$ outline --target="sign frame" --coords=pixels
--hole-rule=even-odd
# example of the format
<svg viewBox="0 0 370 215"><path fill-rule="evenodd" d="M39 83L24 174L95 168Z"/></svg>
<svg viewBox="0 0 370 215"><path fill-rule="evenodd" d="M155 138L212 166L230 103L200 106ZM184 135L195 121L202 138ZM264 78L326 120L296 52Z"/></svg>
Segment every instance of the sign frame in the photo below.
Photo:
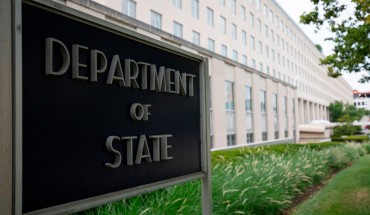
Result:
<svg viewBox="0 0 370 215"><path fill-rule="evenodd" d="M71 213L87 209L145 193L182 183L198 179L202 179L202 214L211 214L212 209L211 204L211 184L210 161L210 139L209 135L210 129L209 120L209 81L208 62L207 58L203 57L168 44L143 35L112 23L84 13L59 3L53 1L43 0L14 0L12 9L13 17L13 47L14 51L13 56L14 71L13 82L14 86L13 90L14 100L13 107L15 124L14 147L13 155L14 157L14 163L13 178L14 188L13 214L19 215L23 213L22 208L22 197L23 193L22 186L23 138L23 117L22 90L23 86L22 73L22 3L29 4L83 23L139 42L147 45L155 47L174 54L194 60L199 62L200 112L200 120L199 118L201 141L200 145L201 153L201 171L194 173L182 176L127 189L75 201L25 213L29 215L38 214L60 214Z"/></svg>

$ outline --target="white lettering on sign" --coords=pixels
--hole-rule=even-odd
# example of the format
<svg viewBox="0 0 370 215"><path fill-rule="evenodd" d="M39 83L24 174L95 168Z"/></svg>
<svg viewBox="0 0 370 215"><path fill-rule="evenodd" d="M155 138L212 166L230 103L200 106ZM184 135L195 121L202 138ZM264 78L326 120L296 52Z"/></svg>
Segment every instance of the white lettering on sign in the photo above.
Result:
<svg viewBox="0 0 370 215"><path fill-rule="evenodd" d="M72 79L86 81L97 82L101 74L108 72L107 78L104 83L108 85L117 84L123 87L153 91L154 92L158 92L174 94L185 96L194 96L194 81L195 75L185 73L181 73L178 70L161 66L157 67L157 65L144 62L137 62L131 59L124 59L122 62L119 55L112 55L109 63L107 57L102 51L94 49L89 50L89 47L84 46L77 44L72 44L72 58L70 55L67 47L62 41L52 38L45 38L45 74L57 76L64 75L68 70L72 61ZM57 51L61 53L62 63L58 70L54 70L55 65L53 64L55 56L52 54ZM90 65L85 64L80 62L80 53L84 52L90 56ZM80 68L84 68L89 72L89 76L84 76L80 74ZM141 80L139 80L139 75L141 75Z"/></svg>
<svg viewBox="0 0 370 215"><path fill-rule="evenodd" d="M146 104L142 105L138 103L136 103L132 105L130 109L130 114L132 118L132 119L137 120L141 120L148 121L148 117L150 114L148 110L151 106L150 104Z"/></svg>
<svg viewBox="0 0 370 215"><path fill-rule="evenodd" d="M162 135L151 135L147 138L145 135L135 136L117 137L119 136L109 136L106 140L106 149L114 155L114 163L105 163L105 166L109 168L117 168L121 165L122 161L122 155L120 151L114 148L113 144L126 144L126 165L142 164L141 163L144 158L147 163L156 162L163 160L170 160L174 158L169 155L168 151L172 146L168 144L168 139L173 136L170 134L164 134ZM134 139L138 146L135 154L133 151ZM153 151L151 155L149 148L152 147ZM136 153L135 158L133 157Z"/></svg>

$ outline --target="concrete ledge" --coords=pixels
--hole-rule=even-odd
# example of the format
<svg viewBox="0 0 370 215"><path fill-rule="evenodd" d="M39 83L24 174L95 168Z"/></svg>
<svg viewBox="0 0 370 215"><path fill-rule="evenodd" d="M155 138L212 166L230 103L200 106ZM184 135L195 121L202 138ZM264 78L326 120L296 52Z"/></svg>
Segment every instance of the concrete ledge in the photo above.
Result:
<svg viewBox="0 0 370 215"><path fill-rule="evenodd" d="M256 142L248 144L243 144L231 146L218 148L211 149L211 151L229 150L237 148L248 147L265 146L270 145L287 144L285 143L294 144L294 138L286 138L284 139L280 139L267 141L261 142Z"/></svg>

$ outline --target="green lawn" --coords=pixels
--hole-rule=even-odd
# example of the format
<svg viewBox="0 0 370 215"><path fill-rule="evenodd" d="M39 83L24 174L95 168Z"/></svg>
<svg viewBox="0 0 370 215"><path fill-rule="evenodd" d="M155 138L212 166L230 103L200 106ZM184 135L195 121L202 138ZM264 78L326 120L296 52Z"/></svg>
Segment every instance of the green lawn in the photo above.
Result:
<svg viewBox="0 0 370 215"><path fill-rule="evenodd" d="M308 200L298 206L293 214L298 215L370 215L370 155L365 155L353 164L353 166L339 173L326 184L324 188Z"/></svg>

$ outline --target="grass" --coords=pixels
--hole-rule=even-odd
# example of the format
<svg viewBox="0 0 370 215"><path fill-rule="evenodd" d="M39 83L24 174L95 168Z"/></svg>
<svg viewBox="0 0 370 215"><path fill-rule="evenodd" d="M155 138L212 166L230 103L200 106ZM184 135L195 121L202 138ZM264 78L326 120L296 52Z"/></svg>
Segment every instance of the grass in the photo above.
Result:
<svg viewBox="0 0 370 215"><path fill-rule="evenodd" d="M308 187L319 183L333 171L344 167L366 153L370 152L370 145L362 144L324 143L319 144L297 145L289 144L218 151L212 153L212 176L213 214L279 214L290 206L293 199L304 192ZM127 199L79 213L80 214L99 214L103 215L126 214L142 215L147 214L153 215L160 214L201 214L200 183L196 181L183 184Z"/></svg>
<svg viewBox="0 0 370 215"><path fill-rule="evenodd" d="M307 201L298 206L296 212L293 214L300 215L314 215L318 214L329 215L370 215L370 155L366 155L355 162L353 166L339 173L333 178L328 183L323 189Z"/></svg>
<svg viewBox="0 0 370 215"><path fill-rule="evenodd" d="M320 150L331 147L336 146L343 145L343 142L326 142L324 143L310 143L305 145L297 144L283 144L266 146L256 147L246 147L227 150L214 151L211 155L212 160L212 164L216 165L221 162L231 162L242 157L246 154L251 154L255 155L262 154L289 154L296 153L302 148L306 148L314 150Z"/></svg>

